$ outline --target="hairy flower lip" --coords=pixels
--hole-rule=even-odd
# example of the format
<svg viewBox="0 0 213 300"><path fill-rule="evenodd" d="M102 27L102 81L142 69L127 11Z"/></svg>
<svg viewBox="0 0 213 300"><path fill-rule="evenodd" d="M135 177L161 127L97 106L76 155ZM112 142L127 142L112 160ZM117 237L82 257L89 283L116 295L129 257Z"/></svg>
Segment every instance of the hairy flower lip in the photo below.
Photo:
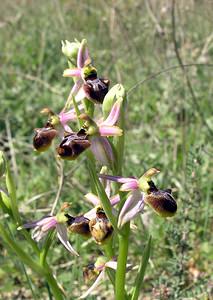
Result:
<svg viewBox="0 0 213 300"><path fill-rule="evenodd" d="M36 151L43 152L46 150L51 146L53 139L57 136L58 132L52 127L46 127L42 128L39 128L35 129L35 135L33 139L33 145Z"/></svg>
<svg viewBox="0 0 213 300"><path fill-rule="evenodd" d="M110 80L101 78L90 79L89 77L83 85L83 89L87 98L93 102L97 103L98 104L102 104L105 96L107 93L109 89Z"/></svg>
<svg viewBox="0 0 213 300"><path fill-rule="evenodd" d="M89 226L89 222L90 220L83 215L78 216L74 217L70 216L69 214L65 214L66 218L67 216L68 222L67 220L68 229L70 232L79 234L87 237L91 235L90 232Z"/></svg>
<svg viewBox="0 0 213 300"><path fill-rule="evenodd" d="M87 137L84 130L83 129L76 133L71 133L64 137L64 138L57 149L58 155L63 159L73 160L75 159L83 152L88 148L89 148L91 144Z"/></svg>
<svg viewBox="0 0 213 300"><path fill-rule="evenodd" d="M171 194L171 190L169 189L165 190L161 190L155 189L157 190L153 190L152 192L145 196L144 200L146 204L152 208L156 213L162 217L173 217L177 211L177 204L175 200Z"/></svg>

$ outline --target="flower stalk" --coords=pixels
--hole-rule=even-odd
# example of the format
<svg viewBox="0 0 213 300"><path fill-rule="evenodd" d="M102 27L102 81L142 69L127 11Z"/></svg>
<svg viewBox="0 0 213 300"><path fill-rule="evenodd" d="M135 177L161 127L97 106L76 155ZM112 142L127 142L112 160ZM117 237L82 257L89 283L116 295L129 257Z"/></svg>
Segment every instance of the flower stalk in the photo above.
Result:
<svg viewBox="0 0 213 300"><path fill-rule="evenodd" d="M115 289L115 299L118 300L125 299L125 285L126 269L128 253L129 242L130 226L130 222L129 222L123 227L122 232L124 234L119 234L119 243L118 262L116 274Z"/></svg>

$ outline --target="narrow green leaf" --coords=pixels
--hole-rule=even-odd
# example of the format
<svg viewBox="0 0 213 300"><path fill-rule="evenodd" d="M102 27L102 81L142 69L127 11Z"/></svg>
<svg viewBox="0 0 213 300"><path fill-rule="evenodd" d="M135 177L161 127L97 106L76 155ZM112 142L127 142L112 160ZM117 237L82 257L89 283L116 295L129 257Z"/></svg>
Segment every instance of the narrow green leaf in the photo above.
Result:
<svg viewBox="0 0 213 300"><path fill-rule="evenodd" d="M21 221L18 209L16 195L16 187L14 182L13 177L10 170L8 162L6 162L6 184L7 190L9 194L9 198L11 203L11 209L13 213L14 218L17 223L20 224L20 220Z"/></svg>
<svg viewBox="0 0 213 300"><path fill-rule="evenodd" d="M35 261L23 250L21 245L16 241L9 236L4 227L1 223L0 225L0 234L3 240L16 254L22 261L23 263L27 265L34 271L38 274L40 275L44 275L44 271L42 267Z"/></svg>
<svg viewBox="0 0 213 300"><path fill-rule="evenodd" d="M150 255L151 247L151 236L150 236L147 244L144 250L144 251L140 265L137 276L136 281L136 282L132 295L131 300L137 300L139 296L140 291L142 286L145 273L148 263Z"/></svg>

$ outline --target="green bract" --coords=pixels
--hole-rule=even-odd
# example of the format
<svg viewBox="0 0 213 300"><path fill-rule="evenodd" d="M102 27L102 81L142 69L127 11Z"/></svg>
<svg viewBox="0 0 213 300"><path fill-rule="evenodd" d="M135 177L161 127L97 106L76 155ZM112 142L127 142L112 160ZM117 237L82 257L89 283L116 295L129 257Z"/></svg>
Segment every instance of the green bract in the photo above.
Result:
<svg viewBox="0 0 213 300"><path fill-rule="evenodd" d="M125 97L125 90L122 84L117 84L113 86L106 95L103 102L102 106L102 110L104 118L106 118L106 117L109 113L110 112L113 105L118 99L122 99L121 100Z"/></svg>

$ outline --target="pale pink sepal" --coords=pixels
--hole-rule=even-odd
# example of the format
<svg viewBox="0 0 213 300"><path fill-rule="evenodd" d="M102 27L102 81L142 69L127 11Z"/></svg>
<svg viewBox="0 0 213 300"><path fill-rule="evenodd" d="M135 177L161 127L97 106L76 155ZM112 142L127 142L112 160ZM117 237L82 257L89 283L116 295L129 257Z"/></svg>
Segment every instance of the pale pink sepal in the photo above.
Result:
<svg viewBox="0 0 213 300"><path fill-rule="evenodd" d="M81 75L81 69L77 68L75 69L65 69L63 73L63 77L80 77Z"/></svg>
<svg viewBox="0 0 213 300"><path fill-rule="evenodd" d="M125 178L127 177L117 176L103 174L99 174L99 177L104 179L108 179L108 180L117 182L122 183L127 183L133 180L137 180L137 179L133 177Z"/></svg>
<svg viewBox="0 0 213 300"><path fill-rule="evenodd" d="M67 122L72 121L77 119L77 118L76 114L74 110L71 110L65 113L60 113L59 115L59 119L62 125L64 126Z"/></svg>
<svg viewBox="0 0 213 300"><path fill-rule="evenodd" d="M103 165L107 166L111 166L111 165L114 160L114 156L112 148L108 140L104 137L99 136L95 136L91 138L91 146L90 148L97 160Z"/></svg>
<svg viewBox="0 0 213 300"><path fill-rule="evenodd" d="M140 213L141 213L144 207L144 203L143 194L137 189L130 193L130 194L126 200L120 212L118 220L118 228L120 228L126 223L133 219Z"/></svg>
<svg viewBox="0 0 213 300"><path fill-rule="evenodd" d="M109 261L105 263L105 267L112 268L110 269L116 270L117 268L117 262L115 261Z"/></svg>
<svg viewBox="0 0 213 300"><path fill-rule="evenodd" d="M84 90L83 87L80 87L80 88L75 97L75 99L77 102L83 100L85 98L87 98Z"/></svg>
<svg viewBox="0 0 213 300"><path fill-rule="evenodd" d="M105 271L106 270L101 271L100 273L93 284L79 299L84 299L88 297L98 286L103 279L104 279Z"/></svg>
<svg viewBox="0 0 213 300"><path fill-rule="evenodd" d="M99 128L99 132L101 136L106 136L104 137L111 136L121 136L123 132L122 129L121 129L117 126L110 126L104 125L100 125Z"/></svg>
<svg viewBox="0 0 213 300"><path fill-rule="evenodd" d="M78 68L82 69L85 65L86 61L89 60L89 54L88 49L86 45L86 41L84 38L84 41L83 39L79 48L77 59L77 64Z"/></svg>
<svg viewBox="0 0 213 300"><path fill-rule="evenodd" d="M115 195L111 197L110 196L110 201L112 206L116 205L120 200L120 198L119 194L117 194Z"/></svg>
<svg viewBox="0 0 213 300"><path fill-rule="evenodd" d="M99 205L100 201L99 199L95 194L91 193L87 193L84 197L86 198L86 200L93 204L95 206Z"/></svg>
<svg viewBox="0 0 213 300"><path fill-rule="evenodd" d="M101 123L101 126L105 125L108 126L112 126L118 121L120 113L121 102L122 102L121 100L117 100L114 104L110 112L108 117Z"/></svg>
<svg viewBox="0 0 213 300"><path fill-rule="evenodd" d="M79 256L79 255L73 248L69 242L67 233L67 229L65 225L63 224L58 223L56 226L56 229L58 238L66 249L71 253L74 255Z"/></svg>
<svg viewBox="0 0 213 300"><path fill-rule="evenodd" d="M123 186L120 187L120 191L129 191L138 189L138 180L136 179L129 179L129 181L121 185Z"/></svg>
<svg viewBox="0 0 213 300"><path fill-rule="evenodd" d="M97 208L96 207L90 210L86 213L85 212L84 217L90 220L96 218L96 214Z"/></svg>

